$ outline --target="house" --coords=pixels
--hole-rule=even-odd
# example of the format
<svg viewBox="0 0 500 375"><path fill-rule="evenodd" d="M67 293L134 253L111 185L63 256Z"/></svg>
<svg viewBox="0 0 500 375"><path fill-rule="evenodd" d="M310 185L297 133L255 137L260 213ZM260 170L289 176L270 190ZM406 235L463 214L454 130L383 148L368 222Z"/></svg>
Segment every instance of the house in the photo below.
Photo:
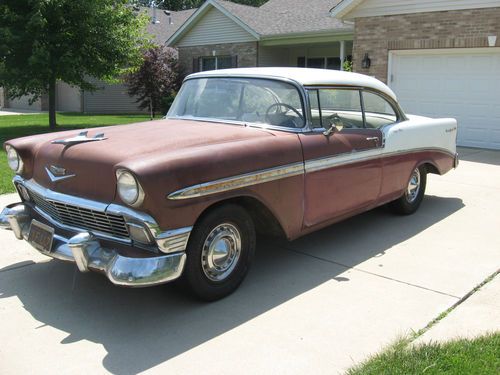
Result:
<svg viewBox="0 0 500 375"><path fill-rule="evenodd" d="M354 22L354 36L353 61L354 71L374 76L387 83L396 93L406 112L438 117L456 117L459 123L458 144L464 146L500 149L500 1L496 0L344 0L332 9L332 16L347 22Z"/></svg>
<svg viewBox="0 0 500 375"><path fill-rule="evenodd" d="M500 149L500 29L500 0L405 0L270 0L259 8L241 5L222 0L208 0L167 40L167 45L178 48L180 62L188 72L229 67L268 66L303 66L332 69L342 69L341 63L352 56L354 71L374 76L388 84L396 93L406 112L438 117L455 117L459 120L458 145Z"/></svg>
<svg viewBox="0 0 500 375"><path fill-rule="evenodd" d="M186 71L191 72L234 67L275 66L298 66L331 69L342 69L342 64L352 53L353 25L349 22L343 22L331 16L330 11L339 1L325 0L270 0L260 7L247 6L222 0L208 0L168 39L167 45L178 49L180 62Z"/></svg>
<svg viewBox="0 0 500 375"><path fill-rule="evenodd" d="M95 80L93 81L100 89L94 92L82 91L61 81L57 83L56 92L56 110L70 112L101 113L129 113L140 112L134 98L130 97L127 92L127 87L121 83L111 84ZM166 12L158 9L154 10L150 8L142 8L142 11L148 12L151 20L147 27L147 31L151 34L155 43L162 46L173 34L193 13L195 9L173 12L175 11ZM35 102L30 104L30 97L26 96L12 100L8 100L0 87L0 108L23 109L38 111L48 110L48 96L44 95Z"/></svg>

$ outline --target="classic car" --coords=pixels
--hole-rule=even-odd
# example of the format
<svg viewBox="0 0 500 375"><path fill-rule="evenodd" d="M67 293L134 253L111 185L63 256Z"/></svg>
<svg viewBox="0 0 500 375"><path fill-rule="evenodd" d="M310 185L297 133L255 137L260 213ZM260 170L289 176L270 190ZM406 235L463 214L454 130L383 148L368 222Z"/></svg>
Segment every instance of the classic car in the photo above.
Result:
<svg viewBox="0 0 500 375"><path fill-rule="evenodd" d="M196 73L187 77L165 119L129 125L97 128L81 132L69 131L18 138L5 143L9 166L17 173L13 181L22 202L9 205L1 213L0 224L47 256L75 263L80 271L101 271L113 284L134 287L162 284L180 278L199 298L215 301L233 292L243 280L249 269L256 247L256 233L281 234L291 240L349 217L385 204L397 213L406 215L415 212L423 200L427 173L444 174L457 166L456 142L457 124L455 119L434 119L404 114L392 90L375 78L353 73L301 68L245 68Z"/></svg>

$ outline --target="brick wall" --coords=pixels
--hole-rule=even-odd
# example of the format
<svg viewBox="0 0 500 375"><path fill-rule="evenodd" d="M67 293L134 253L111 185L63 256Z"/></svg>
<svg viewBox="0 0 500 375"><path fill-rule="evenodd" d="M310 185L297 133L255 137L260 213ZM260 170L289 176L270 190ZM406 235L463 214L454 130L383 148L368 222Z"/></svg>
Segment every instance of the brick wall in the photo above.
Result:
<svg viewBox="0 0 500 375"><path fill-rule="evenodd" d="M482 9L423 13L360 18L355 19L354 47L353 52L353 69L357 72L374 76L387 83L388 55L389 50L411 49L458 48L488 47L487 35L498 35L496 46L500 46L500 7ZM368 53L371 60L371 67L365 70L360 66L365 53Z"/></svg>
<svg viewBox="0 0 500 375"><path fill-rule="evenodd" d="M193 73L193 59L206 56L212 56L214 50L216 56L238 56L238 67L253 67L257 66L257 59L258 55L257 50L257 42L247 42L245 43L234 43L222 44L208 45L189 47L179 47L179 61L186 74Z"/></svg>

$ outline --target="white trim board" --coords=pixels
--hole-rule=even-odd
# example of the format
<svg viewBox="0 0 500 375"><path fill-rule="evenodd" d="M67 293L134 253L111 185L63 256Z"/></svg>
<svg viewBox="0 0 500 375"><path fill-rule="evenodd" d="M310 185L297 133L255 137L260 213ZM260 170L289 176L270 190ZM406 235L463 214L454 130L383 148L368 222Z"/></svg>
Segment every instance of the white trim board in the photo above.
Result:
<svg viewBox="0 0 500 375"><path fill-rule="evenodd" d="M344 0L331 10L331 16L344 20L352 20L356 18L365 17L416 13L457 10L476 9L485 8L500 7L500 2L497 0L438 0L378 0Z"/></svg>

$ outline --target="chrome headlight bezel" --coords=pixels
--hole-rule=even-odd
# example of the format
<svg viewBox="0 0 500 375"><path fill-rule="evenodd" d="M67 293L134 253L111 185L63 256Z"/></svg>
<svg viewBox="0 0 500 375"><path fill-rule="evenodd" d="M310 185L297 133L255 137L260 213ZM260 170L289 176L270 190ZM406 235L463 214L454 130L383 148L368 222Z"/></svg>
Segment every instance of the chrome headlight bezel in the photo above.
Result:
<svg viewBox="0 0 500 375"><path fill-rule="evenodd" d="M125 169L119 169L116 171L117 185L117 192L121 200L128 205L132 207L139 207L143 203L145 195L144 191L141 185L138 180L133 173ZM133 194L130 194L130 190L135 191ZM127 193L126 189L130 189Z"/></svg>
<svg viewBox="0 0 500 375"><path fill-rule="evenodd" d="M16 174L20 174L23 172L24 164L22 158L14 147L9 145L6 145L5 149L7 154L7 161L10 169L16 173Z"/></svg>

